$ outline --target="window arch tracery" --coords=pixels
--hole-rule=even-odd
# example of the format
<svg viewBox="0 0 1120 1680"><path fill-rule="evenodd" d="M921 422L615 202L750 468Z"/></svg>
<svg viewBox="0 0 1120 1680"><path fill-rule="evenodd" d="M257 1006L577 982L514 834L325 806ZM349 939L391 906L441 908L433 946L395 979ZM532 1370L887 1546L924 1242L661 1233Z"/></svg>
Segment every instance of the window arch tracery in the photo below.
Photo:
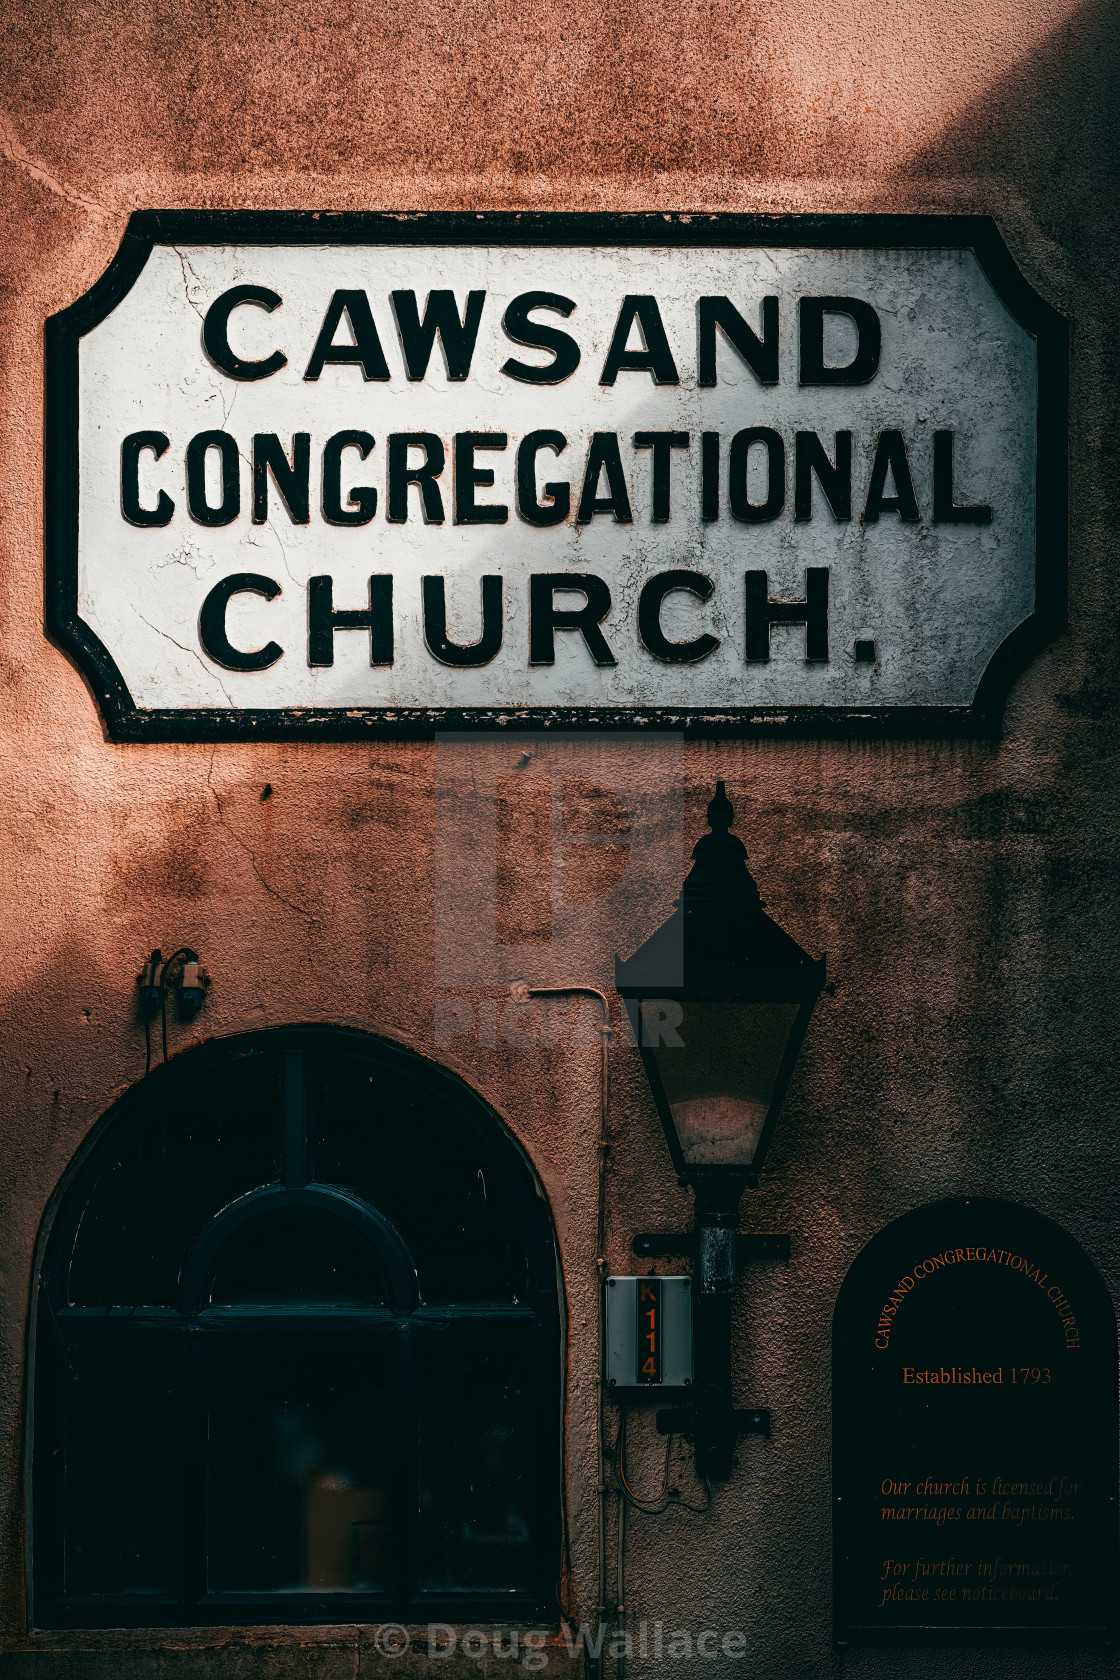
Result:
<svg viewBox="0 0 1120 1680"><path fill-rule="evenodd" d="M40 1276L34 1381L35 1620L41 1625L156 1625L179 1622L422 1620L449 1615L533 1616L551 1609L558 1566L560 1447L560 1329L555 1241L546 1200L528 1162L494 1114L460 1079L409 1051L353 1032L307 1028L249 1036L189 1052L130 1092L100 1126L58 1201Z"/></svg>

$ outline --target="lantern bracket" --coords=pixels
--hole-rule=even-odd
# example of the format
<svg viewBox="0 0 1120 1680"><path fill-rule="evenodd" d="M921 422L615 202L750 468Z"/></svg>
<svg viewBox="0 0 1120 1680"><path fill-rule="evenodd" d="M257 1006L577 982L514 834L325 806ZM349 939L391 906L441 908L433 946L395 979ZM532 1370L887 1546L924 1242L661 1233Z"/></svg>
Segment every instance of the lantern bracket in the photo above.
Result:
<svg viewBox="0 0 1120 1680"><path fill-rule="evenodd" d="M656 1428L660 1435L679 1434L694 1438L697 1432L705 1430L707 1420L702 1414L700 1407L686 1406L659 1409L656 1415ZM735 1435L756 1434L769 1438L772 1434L770 1409L735 1409L725 1416L730 1419L730 1432Z"/></svg>
<svg viewBox="0 0 1120 1680"><path fill-rule="evenodd" d="M697 1463L701 1473L723 1479L728 1474L735 1439L748 1434L771 1437L771 1412L764 1408L728 1408L725 1396L717 1386L701 1385L682 1404L659 1410L656 1415L656 1428L661 1435L679 1434L693 1440L697 1449Z"/></svg>
<svg viewBox="0 0 1120 1680"><path fill-rule="evenodd" d="M645 1233L634 1236L632 1248L635 1255L647 1258L685 1257L695 1259L698 1249L700 1232L676 1232ZM739 1264L767 1260L788 1262L790 1258L790 1236L788 1232L764 1233L748 1233L738 1232L735 1236L736 1259Z"/></svg>

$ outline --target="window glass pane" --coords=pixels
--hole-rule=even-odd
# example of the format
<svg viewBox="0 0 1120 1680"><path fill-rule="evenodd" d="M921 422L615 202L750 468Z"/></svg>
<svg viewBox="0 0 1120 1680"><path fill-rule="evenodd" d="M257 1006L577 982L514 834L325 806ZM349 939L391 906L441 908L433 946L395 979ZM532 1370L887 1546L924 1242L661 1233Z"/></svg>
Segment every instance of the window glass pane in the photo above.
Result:
<svg viewBox="0 0 1120 1680"><path fill-rule="evenodd" d="M664 1022L664 1003L643 1003L643 1027L653 1053L686 1163L697 1165L751 1165L773 1097L785 1050L800 1009L798 1003L752 1002L718 1002L709 1000L670 1006L681 1017Z"/></svg>
<svg viewBox="0 0 1120 1680"><path fill-rule="evenodd" d="M180 1265L207 1221L233 1199L280 1176L280 1058L241 1057L205 1078L173 1087L159 1110L151 1106L137 1112L110 1152L102 1156L97 1179L80 1221L70 1274L69 1301L79 1305L177 1305Z"/></svg>
<svg viewBox="0 0 1120 1680"><path fill-rule="evenodd" d="M390 1479L393 1460L388 1339L357 1332L340 1335L233 1333L207 1337L208 1450L207 1503L208 1584L211 1591L336 1592L386 1590L391 1562Z"/></svg>
<svg viewBox="0 0 1120 1680"><path fill-rule="evenodd" d="M307 1083L284 1092L287 1036L263 1054L238 1050L195 1076L189 1057L154 1093L130 1094L125 1117L71 1182L46 1258L49 1286L37 1367L36 1613L43 1626L70 1625L76 1613L60 1595L100 1599L97 1620L152 1624L194 1617L197 1594L211 1595L198 1615L207 1621L364 1619L371 1594L381 1616L408 1621L421 1591L459 1603L459 1615L491 1614L495 1595L550 1603L559 1546L558 1338L494 1313L355 1317L355 1309L384 1308L389 1294L380 1244L332 1206L298 1206L286 1192L231 1229L209 1263L201 1318L180 1318L182 1271L210 1219L251 1191L280 1182L285 1119L294 1128L305 1096L310 1179L343 1186L382 1212L414 1254L425 1301L440 1305L529 1301L530 1255L550 1240L546 1203L524 1197L518 1157L499 1127L478 1132L434 1081L431 1095L412 1087L393 1059L334 1049L334 1035L305 1035L301 1057ZM93 1310L83 1326L55 1310L64 1301ZM305 1155L292 1131L290 1166L298 1184ZM158 1318L128 1316L133 1306L172 1309Z"/></svg>
<svg viewBox="0 0 1120 1680"><path fill-rule="evenodd" d="M69 1344L64 1371L66 1423L65 1591L79 1595L116 1593L176 1595L181 1524L179 1451L180 1339L175 1333L103 1330Z"/></svg>
<svg viewBox="0 0 1120 1680"><path fill-rule="evenodd" d="M383 1304L386 1298L384 1278L375 1250L356 1228L337 1216L316 1208L299 1207L265 1212L249 1219L220 1248L210 1275L204 1305L301 1305L310 1307Z"/></svg>
<svg viewBox="0 0 1120 1680"><path fill-rule="evenodd" d="M437 1100L351 1063L324 1064L308 1058L309 1102L312 1110L315 1178L351 1187L395 1224L413 1254L423 1299L430 1303L524 1300L527 1289L525 1238L520 1215L503 1173L460 1116L447 1111Z"/></svg>
<svg viewBox="0 0 1120 1680"><path fill-rule="evenodd" d="M540 1494L540 1457L548 1452L549 1426L542 1414L540 1385L531 1377L535 1347L529 1334L514 1330L500 1347L483 1345L455 1334L433 1335L419 1351L420 1537L421 1588L426 1589L490 1589L542 1593L538 1562L541 1538L535 1526L552 1503Z"/></svg>

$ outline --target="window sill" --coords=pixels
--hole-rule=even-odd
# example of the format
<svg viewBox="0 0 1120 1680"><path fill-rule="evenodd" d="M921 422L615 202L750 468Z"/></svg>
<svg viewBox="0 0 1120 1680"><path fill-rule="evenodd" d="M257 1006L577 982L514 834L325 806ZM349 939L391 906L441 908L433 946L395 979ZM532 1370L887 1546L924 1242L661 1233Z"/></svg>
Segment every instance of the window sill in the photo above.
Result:
<svg viewBox="0 0 1120 1680"><path fill-rule="evenodd" d="M270 1652L269 1680L358 1680L391 1661L396 1680L431 1674L431 1663L437 1660L443 1680L504 1676L525 1671L525 1658L531 1658L530 1672L577 1677L582 1673L582 1652L572 1653L558 1625L541 1621L463 1621L456 1631L470 1640L470 1649L445 1650L448 1623L408 1625L409 1647L404 1653L389 1653L379 1647L379 1624L301 1625L33 1630L21 1639L6 1639L2 1645L5 1680L28 1680L41 1672L53 1680L143 1680L155 1673L157 1657L161 1680L172 1674L186 1680L259 1680L261 1651ZM541 1642L527 1651L522 1641L529 1632ZM429 1624L435 1629L436 1650L429 1656ZM518 1638L518 1652L509 1650L514 1637ZM384 1624L399 1636L398 1624Z"/></svg>

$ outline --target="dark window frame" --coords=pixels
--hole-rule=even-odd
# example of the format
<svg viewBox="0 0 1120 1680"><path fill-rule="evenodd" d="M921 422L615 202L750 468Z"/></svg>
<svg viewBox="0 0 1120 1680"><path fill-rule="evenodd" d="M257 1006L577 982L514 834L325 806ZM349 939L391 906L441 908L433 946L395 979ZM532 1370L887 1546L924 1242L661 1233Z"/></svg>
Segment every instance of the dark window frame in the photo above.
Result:
<svg viewBox="0 0 1120 1680"><path fill-rule="evenodd" d="M558 1620L556 1589L561 1567L562 1388L563 1372L561 1273L550 1207L530 1160L499 1117L465 1082L437 1063L390 1041L347 1029L296 1026L214 1041L185 1053L139 1082L100 1120L65 1174L43 1227L32 1317L31 1624L43 1628L327 1623L335 1625L391 1620L413 1623L447 1619ZM200 1374L206 1345L229 1333L376 1335L391 1346L394 1432L394 1576L391 1591L213 1592L206 1585L205 1401ZM69 1302L69 1269L87 1200L124 1129L148 1115L154 1124L177 1079L220 1077L221 1069L247 1057L283 1058L283 1147L280 1180L236 1198L209 1221L183 1264L179 1307L75 1306ZM305 1077L308 1055L360 1063L395 1087L411 1086L473 1132L502 1174L521 1220L529 1286L525 1301L424 1306L409 1250L387 1218L347 1188L313 1179L314 1112ZM182 1491L180 1592L174 1597L135 1593L77 1595L66 1591L65 1408L66 1345L89 1336L169 1336L178 1338L183 1378L179 1438ZM537 1428L531 1462L537 1527L531 1543L534 1589L424 1589L420 1587L418 1393L412 1386L411 1370L426 1348L466 1336L480 1348L508 1345L511 1331L521 1345L519 1368L531 1383ZM327 1208L363 1234L379 1260L389 1287L385 1306L333 1307L204 1305L205 1276L220 1244L260 1213L282 1206Z"/></svg>

